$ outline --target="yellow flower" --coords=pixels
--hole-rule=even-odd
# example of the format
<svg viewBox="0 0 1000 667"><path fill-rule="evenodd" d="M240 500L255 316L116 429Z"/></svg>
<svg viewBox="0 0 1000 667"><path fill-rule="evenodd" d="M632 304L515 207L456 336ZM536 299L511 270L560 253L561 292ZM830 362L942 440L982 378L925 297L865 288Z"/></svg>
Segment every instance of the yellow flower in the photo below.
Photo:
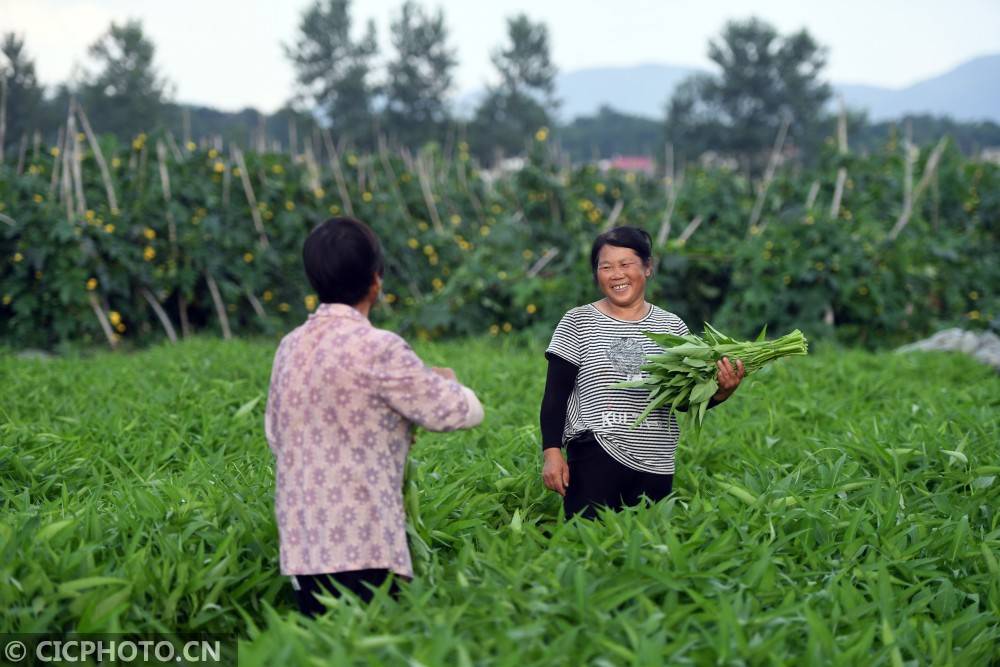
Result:
<svg viewBox="0 0 1000 667"><path fill-rule="evenodd" d="M533 251L529 249L525 249L522 253L523 258L527 260L532 258L534 255Z"/></svg>
<svg viewBox="0 0 1000 667"><path fill-rule="evenodd" d="M454 214L450 217L450 221L453 226L457 226L461 224L462 220L461 216L458 215L458 214Z"/></svg>
<svg viewBox="0 0 1000 667"><path fill-rule="evenodd" d="M88 209L85 213L85 218L86 220L91 222L95 219L96 215L94 211Z"/></svg>
<svg viewBox="0 0 1000 667"><path fill-rule="evenodd" d="M50 155L54 157L58 157L60 154L60 150L58 147L54 147L50 149Z"/></svg>
<svg viewBox="0 0 1000 667"><path fill-rule="evenodd" d="M23 256L20 252L16 252L13 256L13 260L16 264L17 263L21 262L23 260Z"/></svg>
<svg viewBox="0 0 1000 667"><path fill-rule="evenodd" d="M418 229L421 231L426 231L429 229L429 225L424 221L420 221L419 223L418 221Z"/></svg>
<svg viewBox="0 0 1000 667"><path fill-rule="evenodd" d="M439 259L437 255L435 254L436 255L431 255L428 259L430 265L435 266L438 264Z"/></svg>
<svg viewBox="0 0 1000 667"><path fill-rule="evenodd" d="M126 327L123 323L120 323L114 327L118 333L123 333L126 331Z"/></svg>
<svg viewBox="0 0 1000 667"><path fill-rule="evenodd" d="M307 309L311 311L315 309L317 305L318 301L316 295L311 294L304 297L304 303Z"/></svg>
<svg viewBox="0 0 1000 667"><path fill-rule="evenodd" d="M296 208L294 202L290 201L286 201L285 203L285 207L287 211L292 211Z"/></svg>
<svg viewBox="0 0 1000 667"><path fill-rule="evenodd" d="M975 320L979 320L981 316L981 315L980 311L976 310L971 310L967 315L969 319Z"/></svg>
<svg viewBox="0 0 1000 667"><path fill-rule="evenodd" d="M196 150L197 146L193 141L189 141L188 143L187 141L186 147L189 152L192 152Z"/></svg>
<svg viewBox="0 0 1000 667"><path fill-rule="evenodd" d="M28 169L28 173L32 175L35 175L40 173L40 169L37 165L31 164Z"/></svg>
<svg viewBox="0 0 1000 667"><path fill-rule="evenodd" d="M328 210L331 215L336 215L340 213L340 210L339 206L335 205L331 205Z"/></svg>
<svg viewBox="0 0 1000 667"><path fill-rule="evenodd" d="M499 214L503 211L502 207L498 204L495 203L491 205L490 209L493 214Z"/></svg>
<svg viewBox="0 0 1000 667"><path fill-rule="evenodd" d="M752 225L750 228L750 234L755 236L760 234L762 231L761 227L758 225Z"/></svg>
<svg viewBox="0 0 1000 667"><path fill-rule="evenodd" d="M213 166L213 172L222 174L225 170L225 165L220 161L216 161Z"/></svg>
<svg viewBox="0 0 1000 667"><path fill-rule="evenodd" d="M353 166L357 165L358 161L358 160L357 156L353 154L349 154L347 157L347 161L349 165Z"/></svg>
<svg viewBox="0 0 1000 667"><path fill-rule="evenodd" d="M433 246L428 244L423 247L423 251L425 255L430 256L434 255L435 254L435 250Z"/></svg>
<svg viewBox="0 0 1000 667"><path fill-rule="evenodd" d="M548 128L543 126L536 131L535 135L535 139L540 142L546 142L548 135Z"/></svg>
<svg viewBox="0 0 1000 667"><path fill-rule="evenodd" d="M112 309L108 314L109 320L112 325L116 326L121 323L121 316L119 312Z"/></svg>
<svg viewBox="0 0 1000 667"><path fill-rule="evenodd" d="M145 246L143 253L143 257L145 261L150 261L154 259L156 255L155 249L150 246Z"/></svg>
<svg viewBox="0 0 1000 667"><path fill-rule="evenodd" d="M121 160L117 157L113 157L111 163L112 168L116 169L120 167L121 163Z"/></svg>
<svg viewBox="0 0 1000 667"><path fill-rule="evenodd" d="M36 193L33 197L33 201L37 204L43 203L44 199L43 195L39 194Z"/></svg>
<svg viewBox="0 0 1000 667"><path fill-rule="evenodd" d="M499 271L496 276L501 280L506 280L508 276L507 272L503 271Z"/></svg>
<svg viewBox="0 0 1000 667"><path fill-rule="evenodd" d="M488 226L484 225L482 226L481 226L479 231L480 231L481 236L485 237L489 235L490 233L490 229Z"/></svg>
<svg viewBox="0 0 1000 667"><path fill-rule="evenodd" d="M146 227L143 232L143 234L148 240L152 240L156 238L156 232L152 228Z"/></svg>
<svg viewBox="0 0 1000 667"><path fill-rule="evenodd" d="M788 274L783 277L783 283L788 286L791 282L791 278Z"/></svg>
<svg viewBox="0 0 1000 667"><path fill-rule="evenodd" d="M372 193L367 191L363 192L362 197L363 201L367 203L372 201L373 197Z"/></svg>
<svg viewBox="0 0 1000 667"><path fill-rule="evenodd" d="M241 175L241 170L237 167L233 167L232 172L233 176L238 177Z"/></svg>
<svg viewBox="0 0 1000 667"><path fill-rule="evenodd" d="M818 271L824 271L826 267L825 263L823 262L817 262L814 264L814 268Z"/></svg>
<svg viewBox="0 0 1000 667"><path fill-rule="evenodd" d="M396 295L392 293L386 293L385 296L385 301L390 304L394 303L398 300L397 299Z"/></svg>
<svg viewBox="0 0 1000 667"><path fill-rule="evenodd" d="M409 238L411 239L408 239L407 244L411 249L416 249L419 247L419 243L417 239L413 238Z"/></svg>
<svg viewBox="0 0 1000 667"><path fill-rule="evenodd" d="M253 254L249 252L246 252L243 256L243 260L248 264L252 262L254 258Z"/></svg>
<svg viewBox="0 0 1000 667"><path fill-rule="evenodd" d="M968 293L968 295L969 299L974 301L979 299L979 294L977 291L973 290Z"/></svg>
<svg viewBox="0 0 1000 667"><path fill-rule="evenodd" d="M146 136L144 133L140 133L133 141L132 144L133 150L138 151L142 150L145 144Z"/></svg>
<svg viewBox="0 0 1000 667"><path fill-rule="evenodd" d="M10 294L4 294L2 300L2 301L4 305L8 305L12 302L12 298Z"/></svg>
<svg viewBox="0 0 1000 667"><path fill-rule="evenodd" d="M526 310L529 314L533 314L537 312L537 307L536 305L532 303L527 305Z"/></svg>
<svg viewBox="0 0 1000 667"><path fill-rule="evenodd" d="M208 157L211 159L215 159L219 154L218 150L217 150L213 148L209 150Z"/></svg>
<svg viewBox="0 0 1000 667"><path fill-rule="evenodd" d="M86 288L89 292L95 290L98 285L98 280L92 277L87 280L86 284Z"/></svg>
<svg viewBox="0 0 1000 667"><path fill-rule="evenodd" d="M502 327L502 329L505 333L509 333L512 329L512 327L511 323L507 322L505 322Z"/></svg>
<svg viewBox="0 0 1000 667"><path fill-rule="evenodd" d="M459 142L458 147L459 151L466 152L469 150L469 146L467 142L463 141Z"/></svg>
<svg viewBox="0 0 1000 667"><path fill-rule="evenodd" d="M600 195L604 194L606 190L606 186L602 183L597 183L594 187L594 191L599 195Z"/></svg>
<svg viewBox="0 0 1000 667"><path fill-rule="evenodd" d="M279 164L274 164L271 169L273 174L277 174L279 175L284 173L283 165Z"/></svg>
<svg viewBox="0 0 1000 667"><path fill-rule="evenodd" d="M266 302L270 302L273 298L273 293L269 290L265 290L262 296L263 296L263 300Z"/></svg>
<svg viewBox="0 0 1000 667"><path fill-rule="evenodd" d="M500 328L498 325L494 324L490 326L489 330L490 334L494 336L498 335Z"/></svg>
<svg viewBox="0 0 1000 667"><path fill-rule="evenodd" d="M281 312L287 312L291 309L290 308L289 304L283 302L281 303L280 303L278 307Z"/></svg>
<svg viewBox="0 0 1000 667"><path fill-rule="evenodd" d="M322 199L325 195L326 194L324 189L322 188L315 188L313 191L314 197L318 199Z"/></svg>
<svg viewBox="0 0 1000 667"><path fill-rule="evenodd" d="M432 285L435 291L439 291L443 289L444 285L443 281L439 278L434 278L432 281Z"/></svg>

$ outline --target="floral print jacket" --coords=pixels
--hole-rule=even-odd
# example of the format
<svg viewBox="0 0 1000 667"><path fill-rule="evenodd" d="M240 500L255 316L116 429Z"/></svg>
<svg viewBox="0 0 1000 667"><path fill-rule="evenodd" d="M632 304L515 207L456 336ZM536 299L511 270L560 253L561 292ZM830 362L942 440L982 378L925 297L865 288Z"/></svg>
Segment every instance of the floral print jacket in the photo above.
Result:
<svg viewBox="0 0 1000 667"><path fill-rule="evenodd" d="M402 479L414 423L431 431L448 431L475 426L483 420L483 409L474 392L458 383L441 377L428 368L400 336L373 326L364 315L346 304L323 304L300 326L283 338L274 358L265 419L265 434L276 461L275 508L280 539L280 566L282 574L322 574L367 569L385 569L412 578L412 563L407 544L402 494Z"/></svg>

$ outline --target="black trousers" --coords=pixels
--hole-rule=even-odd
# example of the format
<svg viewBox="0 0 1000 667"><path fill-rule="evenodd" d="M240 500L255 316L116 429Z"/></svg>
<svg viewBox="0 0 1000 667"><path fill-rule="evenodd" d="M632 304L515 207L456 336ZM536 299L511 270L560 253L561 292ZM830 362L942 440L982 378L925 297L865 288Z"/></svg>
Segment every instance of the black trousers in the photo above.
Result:
<svg viewBox="0 0 1000 667"><path fill-rule="evenodd" d="M668 496L672 490L673 475L651 473L638 471L621 464L604 451L591 432L587 431L577 436L567 444L567 454L570 477L570 483L564 498L564 508L567 519L577 514L590 519L596 518L598 508L606 507L616 510L639 504L643 495L655 502Z"/></svg>
<svg viewBox="0 0 1000 667"><path fill-rule="evenodd" d="M306 575L294 575L299 588L294 591L300 611L311 618L326 611L324 605L317 600L315 596L318 592L338 598L342 593L333 585L334 581L367 603L371 601L374 593L366 584L378 589L392 573L386 569L368 569L328 574ZM388 591L395 598L399 593L398 582L393 578Z"/></svg>

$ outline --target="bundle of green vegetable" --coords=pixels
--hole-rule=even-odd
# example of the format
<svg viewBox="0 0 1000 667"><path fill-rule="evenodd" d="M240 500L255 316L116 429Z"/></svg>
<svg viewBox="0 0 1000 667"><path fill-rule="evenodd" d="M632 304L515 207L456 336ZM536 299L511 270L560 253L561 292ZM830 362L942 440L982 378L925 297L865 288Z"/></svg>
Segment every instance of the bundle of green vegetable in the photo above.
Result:
<svg viewBox="0 0 1000 667"><path fill-rule="evenodd" d="M725 357L736 367L737 360L743 360L746 375L750 375L771 361L786 356L807 354L807 342L803 334L797 329L773 341L765 340L766 326L754 342L742 342L725 335L706 323L703 338L693 334L681 336L648 332L643 333L665 350L662 354L648 356L642 370L649 375L641 380L617 383L613 388L642 388L650 391L649 403L637 419L633 427L642 423L653 410L666 406L673 410L687 410L687 424L696 431L701 425L710 400L718 390L716 362Z"/></svg>

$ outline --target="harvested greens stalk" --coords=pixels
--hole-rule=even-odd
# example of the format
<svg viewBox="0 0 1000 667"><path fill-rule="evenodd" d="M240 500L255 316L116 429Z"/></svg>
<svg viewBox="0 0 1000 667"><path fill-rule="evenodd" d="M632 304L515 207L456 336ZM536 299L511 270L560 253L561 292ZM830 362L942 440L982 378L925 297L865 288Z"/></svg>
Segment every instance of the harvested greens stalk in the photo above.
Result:
<svg viewBox="0 0 1000 667"><path fill-rule="evenodd" d="M637 427L656 409L667 406L672 410L687 409L687 426L697 430L701 426L709 402L718 390L716 362L727 356L735 369L737 359L743 361L746 375L753 373L769 362L781 357L807 354L807 341L799 329L772 341L765 340L766 326L754 342L741 342L723 334L706 323L703 338L693 334L681 336L648 332L643 333L666 351L661 354L648 356L642 370L649 374L645 379L614 384L612 388L637 388L648 389L650 393L648 405L632 425Z"/></svg>

